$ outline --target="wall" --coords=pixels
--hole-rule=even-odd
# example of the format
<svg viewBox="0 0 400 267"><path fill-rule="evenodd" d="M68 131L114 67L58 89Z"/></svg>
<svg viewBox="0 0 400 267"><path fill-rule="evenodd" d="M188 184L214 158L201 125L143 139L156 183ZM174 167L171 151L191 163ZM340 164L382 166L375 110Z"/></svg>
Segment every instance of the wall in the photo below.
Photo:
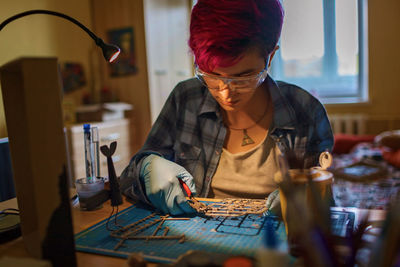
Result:
<svg viewBox="0 0 400 267"><path fill-rule="evenodd" d="M10 23L0 32L0 66L10 61L23 56L29 56L58 57L59 62L71 61L82 63L89 83L81 89L65 96L65 98L78 104L80 103L81 95L85 92L90 91L91 73L89 67L89 56L94 48L94 44L92 40L88 35L75 25L61 18L48 15L36 14L21 18ZM76 19L86 26L91 30L91 13L89 0L71 0L65 1L43 0L0 0L0 22L14 15L21 12L33 9L43 9L52 10L64 13ZM0 93L0 138L7 136L2 99L2 95Z"/></svg>
<svg viewBox="0 0 400 267"><path fill-rule="evenodd" d="M400 98L400 90L397 79L400 68L400 53L397 46L400 42L400 21L397 16L400 12L400 0L388 0L383 4L378 0L369 0L368 14L369 78L369 103L359 104L325 105L329 114L358 113L366 114L369 118L367 122L367 133L376 134L387 129L400 128L400 108L398 102ZM104 82L120 93L123 100L134 103L137 109L137 119L142 120L137 122L137 126L140 127L141 136L137 142L143 142L150 123L148 118L149 114L147 84L147 77L145 73L146 55L144 39L142 1L135 1L121 0L115 1L98 0L94 2L94 26L98 32L105 35L107 29L131 25L135 28L138 60L140 71L137 76L115 79L109 78L103 65Z"/></svg>
<svg viewBox="0 0 400 267"><path fill-rule="evenodd" d="M136 74L132 74L118 77L111 77L109 73L109 69L107 65L104 61L100 61L99 69L100 73L101 85L109 88L118 95L120 100L134 105L134 139L133 148L135 152L143 144L151 126L149 96L146 54L145 31L143 5L143 1L135 0L92 0L93 27L98 34L106 37L109 30L129 27L133 27L134 35L134 45L138 70Z"/></svg>
<svg viewBox="0 0 400 267"><path fill-rule="evenodd" d="M142 144L151 125L150 120L150 114L146 57L143 9L143 1L115 0L111 1L101 0L93 0L93 11L88 0L53 1L49 0L0 0L0 21L25 10L43 8L64 12L76 18L86 25L91 29L91 16L93 12L93 25L98 35L105 38L108 29L129 26L133 26L135 31L135 42L137 59L139 70L138 74L126 77L114 78L109 77L107 67L101 59L96 60L101 63L99 86L104 85L108 86L117 92L122 100L135 105L137 136L135 143ZM398 47L400 40L400 20L398 16L400 12L400 0L386 0L384 4L379 0L369 0L368 14L369 30L369 88L370 100L367 104L326 105L329 114L340 113L364 113L370 117L368 132L376 133L389 127L394 128L400 128L400 109L399 105L400 93L398 78L400 71L400 53ZM0 51L8 51L0 53L0 65L21 56L57 56L61 60L70 60L82 62L88 75L88 81L91 81L89 68L90 56L97 53L90 39L74 25L59 18L43 15L33 15L13 22L5 27L0 33ZM0 93L0 137L7 136L6 131L2 101ZM79 101L82 92L89 90L89 85L74 94L67 96L75 101Z"/></svg>
<svg viewBox="0 0 400 267"><path fill-rule="evenodd" d="M399 80L400 70L400 52L399 48L400 40L400 21L399 17L400 11L400 1L396 0L388 0L384 1L376 0L368 0L368 11L369 67L369 95L370 99L369 103L361 104L335 105L326 105L328 114L347 113L363 113L368 115L367 132L371 134L376 134L384 130L391 128L395 128L400 129L400 84Z"/></svg>

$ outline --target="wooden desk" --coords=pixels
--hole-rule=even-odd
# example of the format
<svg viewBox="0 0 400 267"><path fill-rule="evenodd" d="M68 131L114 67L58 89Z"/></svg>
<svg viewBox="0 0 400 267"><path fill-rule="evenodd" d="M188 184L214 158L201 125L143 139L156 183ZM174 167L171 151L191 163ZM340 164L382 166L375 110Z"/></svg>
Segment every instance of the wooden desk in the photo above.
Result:
<svg viewBox="0 0 400 267"><path fill-rule="evenodd" d="M109 201L104 203L102 208L94 211L81 211L78 206L72 207L73 224L74 228L74 233L77 233L102 220L108 217L112 211ZM124 266L127 260L126 259L79 252L76 252L77 261L79 266L113 267L118 266ZM24 245L22 237L0 245L0 258L4 256L17 257L29 257ZM0 203L0 210L7 208L18 208L16 198L6 201ZM129 202L125 201L119 208L120 211L132 205ZM154 266L152 263L147 266Z"/></svg>
<svg viewBox="0 0 400 267"><path fill-rule="evenodd" d="M93 211L81 211L79 206L72 207L72 211L74 231L75 234L93 225L94 224L103 220L109 216L112 210L110 205L110 201L103 204L103 207L97 210ZM122 258L111 257L88 253L76 252L78 266L91 266L106 267L123 266L127 260ZM119 207L119 210L122 210L132 205L124 199L124 203Z"/></svg>
<svg viewBox="0 0 400 267"><path fill-rule="evenodd" d="M109 201L104 203L102 208L94 211L81 211L78 206L72 207L72 212L74 229L74 233L77 233L108 217L111 212L111 207ZM76 252L78 266L114 267L115 266L124 266L127 260L122 258L111 257L88 253ZM0 245L0 258L5 255L13 257L29 257L24 247L22 237L17 239ZM362 210L354 208L341 208L337 207L336 210L345 210L357 212L361 216L368 214L370 221L379 221L385 219L386 212L382 210ZM0 210L7 208L17 208L17 203L16 198L5 202L0 202ZM119 210L122 210L132 205L124 199L124 203L120 206ZM146 266L156 266L156 264L150 263Z"/></svg>

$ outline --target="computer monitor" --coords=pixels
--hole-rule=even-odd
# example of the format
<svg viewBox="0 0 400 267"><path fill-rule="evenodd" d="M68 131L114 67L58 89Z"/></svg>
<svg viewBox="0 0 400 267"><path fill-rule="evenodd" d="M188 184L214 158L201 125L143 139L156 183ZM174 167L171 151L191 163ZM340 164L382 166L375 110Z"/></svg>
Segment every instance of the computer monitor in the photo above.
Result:
<svg viewBox="0 0 400 267"><path fill-rule="evenodd" d="M12 167L10 155L9 143L8 138L0 138L0 202L13 198L16 196L13 177Z"/></svg>

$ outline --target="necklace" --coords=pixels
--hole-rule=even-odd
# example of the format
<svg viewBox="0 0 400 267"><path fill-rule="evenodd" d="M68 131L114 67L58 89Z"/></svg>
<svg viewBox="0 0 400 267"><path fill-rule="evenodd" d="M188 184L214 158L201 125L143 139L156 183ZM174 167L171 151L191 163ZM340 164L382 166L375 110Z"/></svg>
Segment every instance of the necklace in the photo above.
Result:
<svg viewBox="0 0 400 267"><path fill-rule="evenodd" d="M256 121L251 125L245 128L236 128L228 126L229 129L234 130L238 130L243 131L243 137L241 146L245 146L247 145L254 144L255 143L253 139L248 135L247 130L254 127L256 125L265 117L268 112L270 108L270 103L269 103L262 116Z"/></svg>

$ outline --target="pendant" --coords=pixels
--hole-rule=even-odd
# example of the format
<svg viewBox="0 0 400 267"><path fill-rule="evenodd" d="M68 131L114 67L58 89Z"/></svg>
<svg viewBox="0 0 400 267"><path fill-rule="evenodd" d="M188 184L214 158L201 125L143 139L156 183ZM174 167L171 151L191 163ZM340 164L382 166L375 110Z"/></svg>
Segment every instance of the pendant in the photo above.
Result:
<svg viewBox="0 0 400 267"><path fill-rule="evenodd" d="M247 133L247 129L243 129L243 134L244 134L241 146L245 146L250 144L254 144L255 143Z"/></svg>

